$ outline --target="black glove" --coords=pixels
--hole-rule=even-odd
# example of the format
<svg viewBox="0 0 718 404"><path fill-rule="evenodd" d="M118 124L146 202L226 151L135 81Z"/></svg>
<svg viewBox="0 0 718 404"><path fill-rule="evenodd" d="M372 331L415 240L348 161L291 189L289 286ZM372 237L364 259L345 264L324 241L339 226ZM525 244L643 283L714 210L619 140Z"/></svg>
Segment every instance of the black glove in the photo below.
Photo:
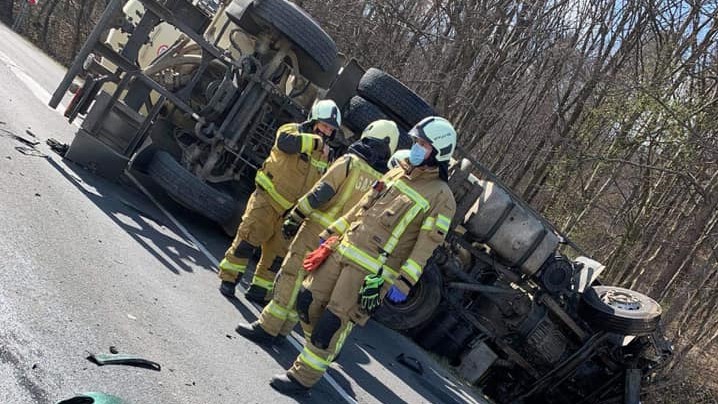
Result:
<svg viewBox="0 0 718 404"><path fill-rule="evenodd" d="M282 233L286 239L292 239L297 233L300 227L303 222L303 218L297 214L295 210L292 210L287 216L285 220L282 225Z"/></svg>
<svg viewBox="0 0 718 404"><path fill-rule="evenodd" d="M374 313L381 303L380 296L380 291L385 280L379 275L370 274L370 275L365 276L363 284L359 292L359 303L361 308L370 315Z"/></svg>

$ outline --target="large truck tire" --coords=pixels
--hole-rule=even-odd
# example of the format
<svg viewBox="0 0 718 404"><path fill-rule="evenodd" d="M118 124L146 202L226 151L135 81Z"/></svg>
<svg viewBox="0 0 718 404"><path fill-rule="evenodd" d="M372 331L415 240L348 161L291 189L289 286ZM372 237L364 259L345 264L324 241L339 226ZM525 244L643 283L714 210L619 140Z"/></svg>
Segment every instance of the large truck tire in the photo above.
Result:
<svg viewBox="0 0 718 404"><path fill-rule="evenodd" d="M343 120L345 125L355 133L360 135L366 127L372 122L381 119L390 119L381 110L381 109L369 101L359 96L353 96L350 100Z"/></svg>
<svg viewBox="0 0 718 404"><path fill-rule="evenodd" d="M164 151L156 151L152 157L147 167L147 173L169 196L184 206L218 223L223 223L232 219L237 203L234 198L220 191L201 181L187 170L168 153Z"/></svg>
<svg viewBox="0 0 718 404"><path fill-rule="evenodd" d="M357 91L359 95L379 106L383 111L387 112L395 119L399 121L405 126L411 128L422 119L428 116L436 115L435 110L424 100L418 95L395 78L387 73L375 68L370 68L362 77L357 88Z"/></svg>
<svg viewBox="0 0 718 404"><path fill-rule="evenodd" d="M442 298L442 276L438 268L432 264L428 264L425 269L419 281L411 290L405 302L396 304L385 299L380 307L375 314L374 318L381 323L390 328L396 330L406 330L417 327L421 325L430 319L436 310Z"/></svg>
<svg viewBox="0 0 718 404"><path fill-rule="evenodd" d="M298 59L300 70L303 76L320 87L327 88L339 69L339 62L337 46L334 41L309 14L296 5L286 0L255 0L244 15L240 18L238 9L231 5L225 10L229 18L250 34L257 35L266 27L271 27L283 35L293 43Z"/></svg>
<svg viewBox="0 0 718 404"><path fill-rule="evenodd" d="M643 336L651 334L658 326L662 312L660 305L653 299L641 293L628 289L612 286L593 286L583 293L579 311L580 315L595 329L626 335Z"/></svg>
<svg viewBox="0 0 718 404"><path fill-rule="evenodd" d="M371 102L359 96L353 96L349 102L343 120L345 125L359 136L370 123L380 119L392 119L378 107ZM400 134L397 146L397 150L406 149L410 148L412 144L412 140L402 123L398 123L399 132Z"/></svg>

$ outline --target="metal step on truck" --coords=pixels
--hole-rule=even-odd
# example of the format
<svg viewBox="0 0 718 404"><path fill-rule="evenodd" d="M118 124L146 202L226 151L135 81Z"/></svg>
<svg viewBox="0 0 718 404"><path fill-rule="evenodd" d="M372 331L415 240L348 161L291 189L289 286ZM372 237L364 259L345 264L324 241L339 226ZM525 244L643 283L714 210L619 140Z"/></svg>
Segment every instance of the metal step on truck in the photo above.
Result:
<svg viewBox="0 0 718 404"><path fill-rule="evenodd" d="M283 123L303 121L316 99L331 98L341 107L345 123L335 145L340 149L356 138L370 121L383 118L395 119L402 132L400 148L412 144L405 132L424 117L437 114L427 102L389 74L375 68L364 69L357 61L340 54L334 41L306 12L287 0L111 0L49 102L54 109L70 88L75 93L64 114L71 122L81 116L83 121L65 157L103 176L116 180L129 171L143 173L180 205L222 226L227 233L233 234L253 185L254 175L273 146L275 130ZM672 347L659 330L661 308L655 301L635 291L601 285L597 277L604 267L588 257L561 253L573 244L517 197L477 161L467 155L453 162L450 181L459 205L446 243L437 249L406 302L394 305L386 302L377 315L377 320L414 338L419 345L447 358L466 380L478 386L496 402L539 402L560 403L639 402L641 389L670 357Z"/></svg>

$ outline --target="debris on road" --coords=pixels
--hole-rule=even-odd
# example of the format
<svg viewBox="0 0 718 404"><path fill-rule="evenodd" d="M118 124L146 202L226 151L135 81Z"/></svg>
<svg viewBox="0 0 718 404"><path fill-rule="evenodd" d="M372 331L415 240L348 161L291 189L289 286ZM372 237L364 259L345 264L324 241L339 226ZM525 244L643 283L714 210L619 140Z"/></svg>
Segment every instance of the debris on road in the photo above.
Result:
<svg viewBox="0 0 718 404"><path fill-rule="evenodd" d="M7 137L14 139L31 147L34 147L41 143L38 141L32 141L25 138L12 132L12 131L0 128L0 132L2 132L6 138Z"/></svg>
<svg viewBox="0 0 718 404"><path fill-rule="evenodd" d="M156 362L139 357L127 354L94 354L87 357L88 360L100 366L113 364L134 366L146 368L153 370L160 371L162 366Z"/></svg>
<svg viewBox="0 0 718 404"><path fill-rule="evenodd" d="M46 144L50 147L50 149L62 157L64 157L67 152L69 148L69 145L65 143L61 143L55 139L51 138L46 140Z"/></svg>
<svg viewBox="0 0 718 404"><path fill-rule="evenodd" d="M14 148L19 152L23 154L28 156L41 157L47 158L47 155L46 155L33 147L26 147L18 146Z"/></svg>
<svg viewBox="0 0 718 404"><path fill-rule="evenodd" d="M396 359L401 364L405 366L416 373L420 375L424 374L423 366L420 361L413 357L407 356L403 353L398 355Z"/></svg>
<svg viewBox="0 0 718 404"><path fill-rule="evenodd" d="M110 346L109 349L109 351L113 354L117 354L119 353L118 349L114 346Z"/></svg>
<svg viewBox="0 0 718 404"><path fill-rule="evenodd" d="M123 404L126 402L120 398L116 396L98 392L90 392L84 393L69 399L58 402L57 404L85 404L89 403L98 404Z"/></svg>
<svg viewBox="0 0 718 404"><path fill-rule="evenodd" d="M38 138L37 137L29 128L27 129L26 130L26 134L27 134L32 137L34 138ZM38 143L39 145L39 142Z"/></svg>

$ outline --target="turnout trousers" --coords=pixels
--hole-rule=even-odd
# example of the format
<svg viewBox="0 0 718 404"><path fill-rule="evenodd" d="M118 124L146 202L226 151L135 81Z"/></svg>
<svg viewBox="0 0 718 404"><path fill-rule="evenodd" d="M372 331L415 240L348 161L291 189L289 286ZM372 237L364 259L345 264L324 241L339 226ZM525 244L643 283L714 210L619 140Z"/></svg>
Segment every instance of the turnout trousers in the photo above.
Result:
<svg viewBox="0 0 718 404"><path fill-rule="evenodd" d="M290 245L286 256L275 280L273 298L265 307L259 317L259 323L264 330L271 335L288 335L297 323L298 318L295 306L297 297L306 273L302 266L305 255L318 247L319 235L323 227L317 223L308 220L301 227ZM305 337L307 337L311 332L304 323Z"/></svg>
<svg viewBox="0 0 718 404"><path fill-rule="evenodd" d="M364 325L370 317L359 306L359 292L367 272L334 252L327 259L322 266L306 276L297 299L297 311L303 322L307 322L313 329L311 336L287 373L306 387L310 387L319 381L339 352L355 324ZM382 288L382 295L386 293L386 288Z"/></svg>
<svg viewBox="0 0 718 404"><path fill-rule="evenodd" d="M272 206L270 197L264 190L258 189L251 195L234 239L231 245L225 253L224 259L220 263L219 277L224 281L236 283L246 270L248 263L256 248L261 247L261 255L252 280L252 284L267 290L271 291L275 276L286 252L288 242L283 236L281 230L283 219L281 214Z"/></svg>

